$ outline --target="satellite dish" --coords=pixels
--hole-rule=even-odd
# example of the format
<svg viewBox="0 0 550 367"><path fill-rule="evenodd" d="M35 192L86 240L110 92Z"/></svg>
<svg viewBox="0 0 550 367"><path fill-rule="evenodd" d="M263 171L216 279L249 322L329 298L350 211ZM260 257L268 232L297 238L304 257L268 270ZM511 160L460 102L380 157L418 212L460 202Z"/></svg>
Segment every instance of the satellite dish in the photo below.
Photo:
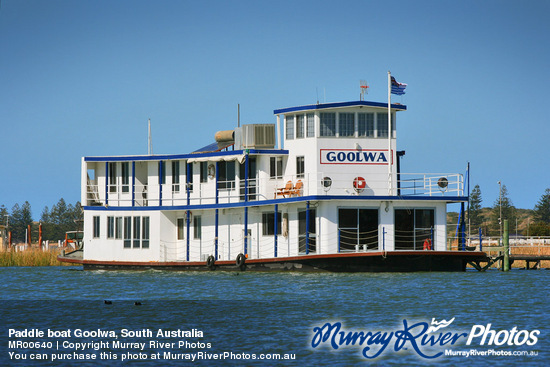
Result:
<svg viewBox="0 0 550 367"><path fill-rule="evenodd" d="M329 191L332 184L332 182L331 178L327 176L322 179L321 183L325 192Z"/></svg>

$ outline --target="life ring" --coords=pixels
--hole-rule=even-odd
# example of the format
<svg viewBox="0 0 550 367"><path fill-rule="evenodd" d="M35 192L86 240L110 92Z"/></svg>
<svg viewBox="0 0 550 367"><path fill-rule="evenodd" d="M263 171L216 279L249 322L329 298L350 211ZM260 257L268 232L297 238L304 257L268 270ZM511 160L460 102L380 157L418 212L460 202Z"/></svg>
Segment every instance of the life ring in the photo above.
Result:
<svg viewBox="0 0 550 367"><path fill-rule="evenodd" d="M359 193L363 191L366 187L366 182L364 178L362 177L356 177L353 181L353 187L355 191Z"/></svg>
<svg viewBox="0 0 550 367"><path fill-rule="evenodd" d="M241 253L237 255L236 259L236 263L237 267L238 267L242 270L244 270L245 266L245 264L246 258L244 254Z"/></svg>
<svg viewBox="0 0 550 367"><path fill-rule="evenodd" d="M193 215L191 211L185 211L184 214L184 220L187 220L188 216L189 218L189 222L192 223L193 217Z"/></svg>
<svg viewBox="0 0 550 367"><path fill-rule="evenodd" d="M215 175L215 166L214 164L210 164L207 169L208 175L208 176L210 179L214 179Z"/></svg>
<svg viewBox="0 0 550 367"><path fill-rule="evenodd" d="M213 255L209 255L207 259L206 264L209 269L212 270L215 268L215 259Z"/></svg>

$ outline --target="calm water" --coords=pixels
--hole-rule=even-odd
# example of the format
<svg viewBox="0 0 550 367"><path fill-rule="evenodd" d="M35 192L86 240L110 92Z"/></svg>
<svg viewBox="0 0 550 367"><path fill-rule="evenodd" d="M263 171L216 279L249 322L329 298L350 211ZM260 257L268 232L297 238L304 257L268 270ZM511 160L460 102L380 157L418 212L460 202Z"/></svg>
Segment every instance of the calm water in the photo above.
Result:
<svg viewBox="0 0 550 367"><path fill-rule="evenodd" d="M421 364L456 365L547 365L550 361L550 270L477 273L473 271L461 273L368 274L236 273L214 272L203 273L154 271L83 271L79 268L59 267L0 268L0 326L0 365L75 365L83 362L73 360L51 362L52 354L66 355L75 352L71 345L56 350L56 342L76 343L106 341L110 344L93 350L93 343L79 353L94 354L97 359L87 365L120 365L123 354L129 351L137 356L139 349L116 349L112 344L115 340L127 342L145 342L144 360L133 360L137 365L183 365L181 360L151 360L151 354L169 352L180 355L203 352L202 358L216 354L233 353L234 357L250 354L295 354L295 360L269 361L234 359L209 360L204 359L189 364L208 365L344 365L373 363L361 355L367 344L341 347L335 350L327 343L312 349L313 328L340 322L344 331L394 332L404 329L404 319L409 326L416 323L455 319L451 325L435 333L469 333L474 325L488 325L503 338L515 327L522 338L535 329L540 331L536 345L511 345L496 346L480 345L480 337L467 347L465 336L452 345L420 348L426 355L434 355L447 349L458 351L494 351L499 352L538 351L538 356L443 356L430 360L419 357L410 342L396 352L394 339L374 362L383 365L417 365ZM70 337L17 338L8 334L9 329L20 330L30 329L64 331L71 329ZM157 336L157 329L177 331L196 329L204 332L202 337ZM8 348L8 341L53 342L52 348L31 349L25 344L18 349ZM119 338L98 336L78 337L73 334L75 329L90 331L114 331ZM136 330L150 329L155 336L122 338L121 329ZM148 345L151 340L176 343L174 349ZM210 344L210 348L196 345L177 348L178 341ZM47 354L47 361L30 360L32 354ZM28 358L20 360L10 359L9 351ZM117 360L101 359L101 353L108 357L118 356Z"/></svg>

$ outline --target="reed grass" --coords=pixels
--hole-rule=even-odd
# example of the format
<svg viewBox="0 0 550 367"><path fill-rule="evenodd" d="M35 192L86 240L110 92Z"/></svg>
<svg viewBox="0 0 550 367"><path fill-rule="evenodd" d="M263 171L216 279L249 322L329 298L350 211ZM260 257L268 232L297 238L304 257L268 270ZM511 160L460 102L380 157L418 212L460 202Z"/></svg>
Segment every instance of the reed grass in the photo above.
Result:
<svg viewBox="0 0 550 367"><path fill-rule="evenodd" d="M11 266L58 266L71 265L66 263L62 263L57 260L57 256L61 254L61 250L57 249L44 251L38 248L31 248L20 251L16 251L13 249L4 249L0 250L0 266L6 267Z"/></svg>

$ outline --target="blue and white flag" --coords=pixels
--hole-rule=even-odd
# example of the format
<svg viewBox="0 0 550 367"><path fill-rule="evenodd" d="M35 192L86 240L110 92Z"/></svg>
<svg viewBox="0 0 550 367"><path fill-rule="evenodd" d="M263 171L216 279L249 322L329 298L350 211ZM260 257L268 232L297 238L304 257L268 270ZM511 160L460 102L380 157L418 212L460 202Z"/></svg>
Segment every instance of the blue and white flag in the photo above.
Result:
<svg viewBox="0 0 550 367"><path fill-rule="evenodd" d="M398 83L392 75L391 80L391 94L401 95L405 94L405 89L407 85L408 84L402 83Z"/></svg>

